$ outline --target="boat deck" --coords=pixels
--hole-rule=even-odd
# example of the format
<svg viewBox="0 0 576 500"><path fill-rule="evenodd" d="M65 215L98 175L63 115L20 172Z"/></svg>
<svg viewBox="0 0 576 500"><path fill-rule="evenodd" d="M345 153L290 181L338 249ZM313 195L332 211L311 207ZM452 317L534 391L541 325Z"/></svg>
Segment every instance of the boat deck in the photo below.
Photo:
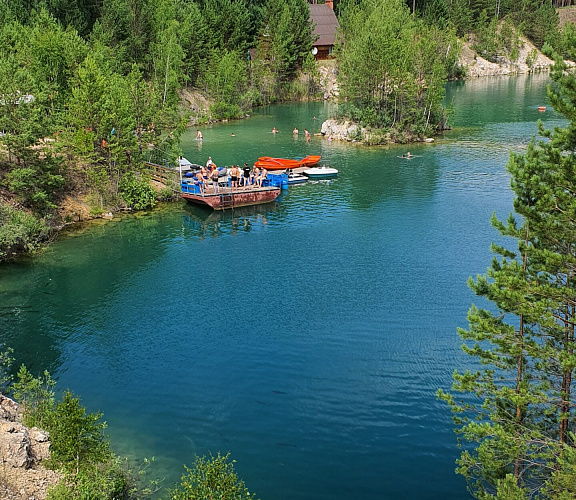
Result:
<svg viewBox="0 0 576 500"><path fill-rule="evenodd" d="M217 210L268 203L275 200L280 195L280 187L276 186L266 185L259 187L253 185L249 186L241 186L232 188L227 179L221 178L218 183L217 189L215 189L214 183L210 182L206 184L199 183L193 180L183 180L181 183L181 196L188 201L198 204L205 205Z"/></svg>

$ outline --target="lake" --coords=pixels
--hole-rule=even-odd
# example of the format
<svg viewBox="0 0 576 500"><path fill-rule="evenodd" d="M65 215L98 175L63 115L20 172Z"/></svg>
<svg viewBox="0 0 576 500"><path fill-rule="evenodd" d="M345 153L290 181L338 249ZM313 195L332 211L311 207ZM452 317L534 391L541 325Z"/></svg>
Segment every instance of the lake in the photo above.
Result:
<svg viewBox="0 0 576 500"><path fill-rule="evenodd" d="M431 143L386 148L344 144L314 136L308 145L303 136L304 127L316 134L334 107L326 103L289 104L257 109L247 120L202 127L203 142L194 141L195 129L183 137L183 153L193 163L204 163L210 155L219 166L255 161L260 156L302 157L308 154L322 154L322 162L340 170L337 179L292 186L273 204L219 213L177 202L113 222L98 222L67 232L42 255L0 266L0 341L14 348L17 365L24 362L36 375L47 368L63 390L69 387L90 411L103 410L115 451L136 460L156 457L149 476L163 478L163 487L172 487L196 455L230 451L240 478L263 500L426 499L468 499L465 481L453 471L458 454L450 410L434 396L437 388L450 388L452 372L472 365L461 351L456 327L466 327L466 313L472 303L483 305L466 286L468 277L484 272L491 260L490 243L499 238L488 222L493 212L504 219L513 208L506 165L510 152L524 152L540 118L550 127L564 123L553 111L538 112L537 107L546 104L547 75L530 77L490 78L448 84L447 102L454 103L453 128ZM417 157L409 160L397 157L408 150Z"/></svg>

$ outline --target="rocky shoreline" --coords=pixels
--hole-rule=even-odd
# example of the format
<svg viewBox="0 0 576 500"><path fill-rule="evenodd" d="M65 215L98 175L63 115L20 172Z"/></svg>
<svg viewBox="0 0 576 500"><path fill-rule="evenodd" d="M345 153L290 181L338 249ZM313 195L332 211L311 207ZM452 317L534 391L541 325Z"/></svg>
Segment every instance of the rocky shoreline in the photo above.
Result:
<svg viewBox="0 0 576 500"><path fill-rule="evenodd" d="M46 469L42 464L50 455L49 449L50 445L49 436L39 429L25 427L20 420L21 415L18 403L0 394L0 457L2 468L0 472L0 497L4 500L45 500L50 487L55 485L63 478L58 472Z"/></svg>
<svg viewBox="0 0 576 500"><path fill-rule="evenodd" d="M499 58L498 62L490 62L474 51L469 43L464 42L459 59L459 65L466 70L466 79L494 76L512 76L549 71L554 61L542 54L528 39L522 39L518 58L513 61L503 56ZM369 138L370 131L361 127L355 122L344 120L328 119L322 123L320 135L332 140L362 143ZM320 72L324 99L338 99L337 71L335 66L322 65ZM413 142L433 142L433 138L413 138Z"/></svg>

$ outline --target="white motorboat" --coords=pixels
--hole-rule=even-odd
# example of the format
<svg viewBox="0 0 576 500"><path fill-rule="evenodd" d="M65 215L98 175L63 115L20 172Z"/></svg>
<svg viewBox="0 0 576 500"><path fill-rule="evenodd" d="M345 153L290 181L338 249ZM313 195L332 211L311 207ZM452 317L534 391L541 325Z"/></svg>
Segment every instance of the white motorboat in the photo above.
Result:
<svg viewBox="0 0 576 500"><path fill-rule="evenodd" d="M290 169L289 168L286 172L286 173L288 177L288 185L290 185L302 183L307 181L308 177L299 173L294 172Z"/></svg>
<svg viewBox="0 0 576 500"><path fill-rule="evenodd" d="M338 173L338 170L334 168L325 166L316 167L305 170L302 173L311 179L323 179L336 177Z"/></svg>

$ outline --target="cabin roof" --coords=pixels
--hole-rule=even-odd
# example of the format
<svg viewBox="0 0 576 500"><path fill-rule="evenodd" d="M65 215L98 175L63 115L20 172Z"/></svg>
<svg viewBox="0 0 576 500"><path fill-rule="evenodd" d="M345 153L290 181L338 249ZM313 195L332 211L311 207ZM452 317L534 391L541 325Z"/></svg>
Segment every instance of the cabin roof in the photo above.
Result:
<svg viewBox="0 0 576 500"><path fill-rule="evenodd" d="M313 35L317 35L318 39L313 44L313 46L329 46L334 45L336 32L339 24L335 14L328 4L310 4L310 19L315 26L313 31Z"/></svg>

